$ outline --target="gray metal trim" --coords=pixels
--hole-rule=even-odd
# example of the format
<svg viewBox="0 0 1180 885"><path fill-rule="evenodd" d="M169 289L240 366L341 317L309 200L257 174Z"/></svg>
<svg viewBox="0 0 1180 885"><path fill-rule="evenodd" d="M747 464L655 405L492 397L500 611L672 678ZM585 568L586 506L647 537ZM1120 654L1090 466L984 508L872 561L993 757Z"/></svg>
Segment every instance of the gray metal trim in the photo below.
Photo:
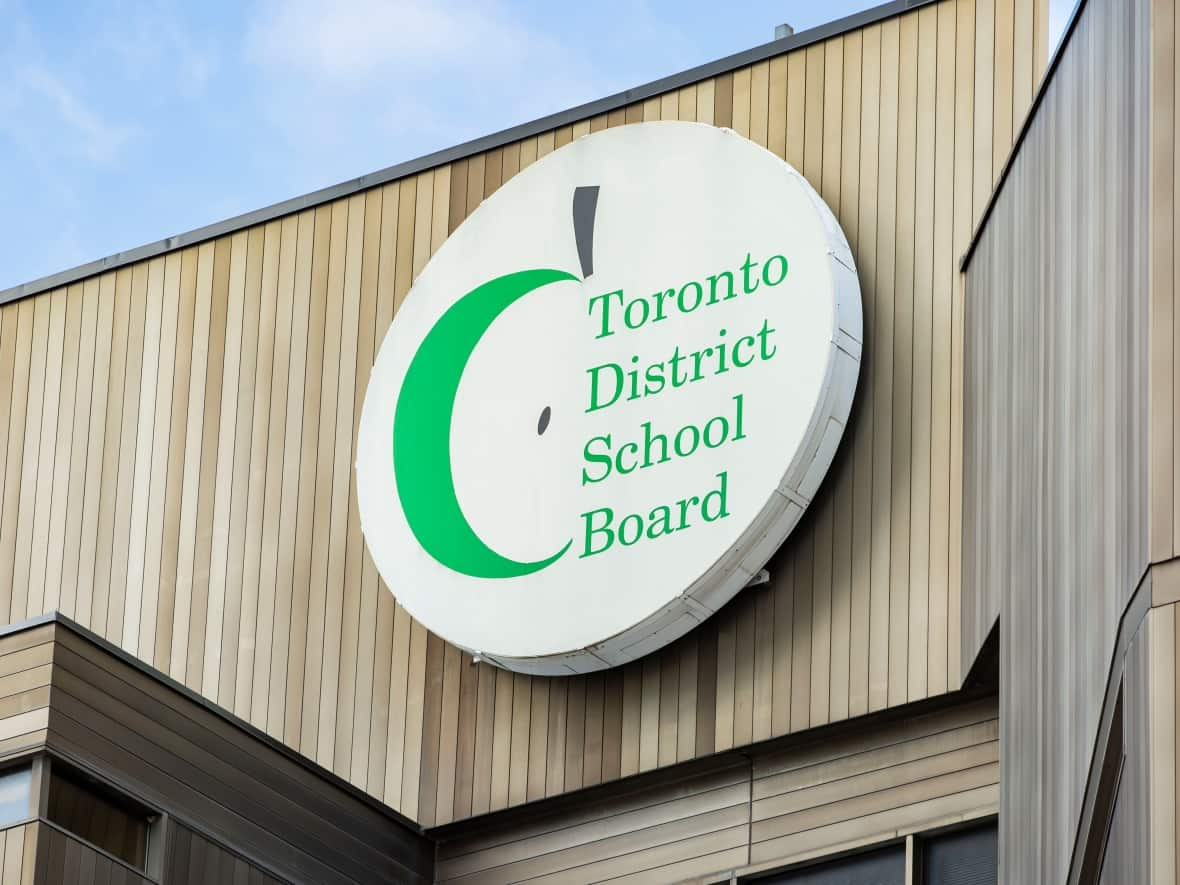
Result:
<svg viewBox="0 0 1180 885"><path fill-rule="evenodd" d="M939 0L891 0L880 5L780 39L576 107L547 116L272 205L112 255L0 291L0 306L82 280L91 276L253 226L523 139L543 132L605 113L694 83L888 19Z"/></svg>
<svg viewBox="0 0 1180 885"><path fill-rule="evenodd" d="M1078 24L1082 13L1087 4L1087 0L1076 0L1074 8L1054 52L1049 61L1032 102L1025 116L1020 129L973 233L972 238L959 262L959 272L965 273L982 236L1034 120ZM0 293L1 304L4 294Z"/></svg>

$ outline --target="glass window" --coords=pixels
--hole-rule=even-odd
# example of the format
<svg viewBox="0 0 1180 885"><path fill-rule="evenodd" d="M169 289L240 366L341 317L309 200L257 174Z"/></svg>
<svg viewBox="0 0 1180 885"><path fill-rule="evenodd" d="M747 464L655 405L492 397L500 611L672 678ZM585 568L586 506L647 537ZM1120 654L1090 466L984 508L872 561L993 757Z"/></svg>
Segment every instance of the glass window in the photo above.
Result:
<svg viewBox="0 0 1180 885"><path fill-rule="evenodd" d="M998 880L998 841L997 824L993 821L987 825L949 832L923 841L923 855L926 885L995 885Z"/></svg>
<svg viewBox="0 0 1180 885"><path fill-rule="evenodd" d="M150 811L105 785L80 773L64 767L55 761L51 766L47 816L50 821L140 870L146 867L149 830L153 815Z"/></svg>
<svg viewBox="0 0 1180 885"><path fill-rule="evenodd" d="M30 765L0 771L0 827L6 827L31 817L31 795L32 773Z"/></svg>
<svg viewBox="0 0 1180 885"><path fill-rule="evenodd" d="M752 880L759 885L905 885L905 847L902 843L885 848L862 853L786 872L775 873L768 877Z"/></svg>

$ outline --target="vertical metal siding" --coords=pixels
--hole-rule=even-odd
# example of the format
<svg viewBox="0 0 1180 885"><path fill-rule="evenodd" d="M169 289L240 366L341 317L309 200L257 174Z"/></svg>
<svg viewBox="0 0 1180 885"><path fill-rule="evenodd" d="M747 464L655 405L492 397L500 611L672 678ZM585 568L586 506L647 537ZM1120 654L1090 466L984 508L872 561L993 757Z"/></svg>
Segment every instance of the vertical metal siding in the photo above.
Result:
<svg viewBox="0 0 1180 885"><path fill-rule="evenodd" d="M1043 45L1022 30L1044 16L1045 0L946 0L635 104L0 308L0 617L13 621L55 607L408 815L431 825L953 690L962 675L959 633L963 300L951 259L963 251L1043 65ZM743 595L695 634L610 676L537 679L496 672L427 635L380 582L359 538L351 463L361 396L376 346L427 257L480 201L527 164L588 131L638 120L675 118L730 126L802 168L849 232L861 273L867 318L864 381L844 445L808 517L771 563L770 587Z"/></svg>

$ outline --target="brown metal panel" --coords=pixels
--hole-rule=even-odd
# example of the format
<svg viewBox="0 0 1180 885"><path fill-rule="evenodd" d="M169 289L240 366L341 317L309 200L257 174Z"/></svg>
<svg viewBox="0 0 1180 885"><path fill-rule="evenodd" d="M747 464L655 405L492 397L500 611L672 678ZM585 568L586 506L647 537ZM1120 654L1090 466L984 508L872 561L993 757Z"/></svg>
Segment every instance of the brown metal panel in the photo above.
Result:
<svg viewBox="0 0 1180 885"><path fill-rule="evenodd" d="M362 857L371 849L396 852L404 836L381 815L365 807L355 807L350 818L342 818L341 794L333 787L249 735L211 713L197 709L190 700L177 696L152 678L114 660L69 631L59 632L59 698L64 708L75 711L74 720L106 727L105 734L121 734L116 743L121 749L133 748L139 760L152 760L153 770L178 775L184 784L216 794L224 807L251 808L250 817L259 822L274 814L278 832L294 825L306 833L325 826L340 827L342 832L328 841L345 844L357 839L355 851ZM165 793L169 801L178 801L176 789ZM292 839L297 842L307 841L307 835Z"/></svg>
<svg viewBox="0 0 1180 885"><path fill-rule="evenodd" d="M38 848L38 880L43 882L47 885L65 885L65 858L68 839L64 834L52 827L42 825Z"/></svg>
<svg viewBox="0 0 1180 885"><path fill-rule="evenodd" d="M192 832L186 828L178 825L172 825L169 830L169 837L171 841L171 865L165 874L165 881L187 874L193 839L196 838Z"/></svg>
<svg viewBox="0 0 1180 885"><path fill-rule="evenodd" d="M344 829L332 834L308 813L298 814L298 805L258 791L251 796L215 782L206 769L212 767L208 760L190 760L148 742L93 707L81 704L63 690L55 699L51 745L103 771L116 782L129 785L139 795L157 805L170 805L180 813L258 857L274 858L274 862L317 868L322 876L338 879L353 865L372 866L387 862L387 856L358 840L347 837Z"/></svg>
<svg viewBox="0 0 1180 885"><path fill-rule="evenodd" d="M123 729L127 723L139 723L140 729L152 733L154 740L132 737L135 744L167 765L204 772L204 779L191 779L193 783L212 791L220 789L237 793L243 773L256 783L257 797L248 800L277 803L287 823L316 826L316 822L339 812L339 805L289 763L279 766L273 755L252 746L249 737L204 716L200 722L193 722L191 712L185 715L184 704L166 705L150 696L161 694L149 680L140 680L135 690L122 685L125 680L91 660L62 651L58 680L67 696L66 705L83 713L83 707L76 706L75 695L94 716L103 716L111 729ZM355 837L381 847L388 835L376 823L355 821L350 825ZM195 741L179 737L192 730ZM148 723L154 723L160 728L152 730Z"/></svg>

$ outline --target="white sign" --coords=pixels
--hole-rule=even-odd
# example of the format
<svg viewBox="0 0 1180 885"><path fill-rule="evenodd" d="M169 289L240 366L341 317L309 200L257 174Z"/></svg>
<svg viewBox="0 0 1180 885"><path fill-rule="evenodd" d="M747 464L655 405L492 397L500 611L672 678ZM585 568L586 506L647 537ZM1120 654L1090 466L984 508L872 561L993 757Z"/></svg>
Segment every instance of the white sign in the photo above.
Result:
<svg viewBox="0 0 1180 885"><path fill-rule="evenodd" d="M661 122L630 125L592 134L536 161L487 199L446 241L420 275L393 322L373 369L360 425L357 477L362 530L379 571L405 608L439 636L500 666L527 673L562 674L606 668L640 657L691 630L743 588L783 542L815 494L839 444L855 390L861 351L861 298L850 249L831 212L801 175L773 154L730 131L693 123Z"/></svg>

